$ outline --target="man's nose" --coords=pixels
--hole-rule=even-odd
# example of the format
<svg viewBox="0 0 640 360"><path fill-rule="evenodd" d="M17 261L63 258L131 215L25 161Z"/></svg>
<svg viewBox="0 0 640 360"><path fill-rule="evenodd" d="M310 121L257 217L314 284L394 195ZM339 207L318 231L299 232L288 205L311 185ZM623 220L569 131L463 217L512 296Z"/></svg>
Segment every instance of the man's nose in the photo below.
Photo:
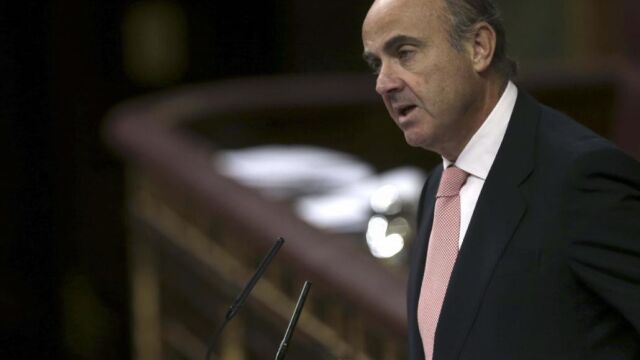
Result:
<svg viewBox="0 0 640 360"><path fill-rule="evenodd" d="M376 91L381 95L392 93L398 91L402 85L402 81L397 75L391 68L389 65L385 66L383 65L380 69L377 79L376 84Z"/></svg>

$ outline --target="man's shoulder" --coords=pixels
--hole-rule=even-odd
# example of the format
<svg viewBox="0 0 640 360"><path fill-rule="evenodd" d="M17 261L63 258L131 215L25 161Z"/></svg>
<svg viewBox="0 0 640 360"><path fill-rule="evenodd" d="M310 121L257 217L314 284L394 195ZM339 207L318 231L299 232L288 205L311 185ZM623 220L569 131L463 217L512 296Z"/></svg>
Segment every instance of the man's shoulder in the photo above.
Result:
<svg viewBox="0 0 640 360"><path fill-rule="evenodd" d="M586 173L597 171L608 173L623 172L637 179L640 172L640 164L610 141L567 115L541 104L541 112L538 131L538 155L539 163L554 164L557 171L571 173Z"/></svg>
<svg viewBox="0 0 640 360"><path fill-rule="evenodd" d="M570 159L583 156L587 153L602 151L609 151L622 154L615 144L564 113L544 105L541 105L541 112L538 131L539 142L541 151L548 151L552 153L553 157Z"/></svg>

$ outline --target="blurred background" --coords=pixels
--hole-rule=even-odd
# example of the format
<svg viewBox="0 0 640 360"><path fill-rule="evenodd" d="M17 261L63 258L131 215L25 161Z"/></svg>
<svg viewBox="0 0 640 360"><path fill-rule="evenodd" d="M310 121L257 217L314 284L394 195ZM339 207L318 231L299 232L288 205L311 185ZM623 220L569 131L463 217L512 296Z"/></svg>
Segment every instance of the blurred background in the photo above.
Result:
<svg viewBox="0 0 640 360"><path fill-rule="evenodd" d="M0 282L0 357L8 359L201 359L227 307L276 238L283 235L288 241L249 303L220 340L220 359L272 359L304 279L315 281L290 357L399 359L404 357L404 294L407 248L412 240L416 200L426 173L439 159L433 155L407 147L373 91L373 79L361 58L360 27L370 0L332 1L272 0L245 2L151 0L78 1L80 0L0 3L0 129L5 159ZM566 112L639 158L640 54L640 3L634 0L539 0L535 2L501 0L511 54L521 65L516 83L545 103Z"/></svg>

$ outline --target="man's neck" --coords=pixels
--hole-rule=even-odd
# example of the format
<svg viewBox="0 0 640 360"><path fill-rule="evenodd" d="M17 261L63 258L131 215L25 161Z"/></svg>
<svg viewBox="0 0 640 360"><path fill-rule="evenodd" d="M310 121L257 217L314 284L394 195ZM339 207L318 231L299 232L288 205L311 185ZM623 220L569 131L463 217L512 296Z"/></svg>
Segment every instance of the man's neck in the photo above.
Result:
<svg viewBox="0 0 640 360"><path fill-rule="evenodd" d="M469 111L469 126L458 141L449 149L444 150L440 155L452 162L455 162L460 154L473 136L486 120L489 115L494 109L505 90L510 79L504 79L500 78L493 81L489 81L483 90L480 98Z"/></svg>

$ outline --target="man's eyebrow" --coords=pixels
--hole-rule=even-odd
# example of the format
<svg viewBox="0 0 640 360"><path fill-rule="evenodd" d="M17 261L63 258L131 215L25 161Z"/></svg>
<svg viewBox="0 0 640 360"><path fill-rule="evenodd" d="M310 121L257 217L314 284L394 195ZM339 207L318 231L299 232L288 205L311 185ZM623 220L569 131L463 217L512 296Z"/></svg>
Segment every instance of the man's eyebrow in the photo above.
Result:
<svg viewBox="0 0 640 360"><path fill-rule="evenodd" d="M422 45L423 43L422 41L414 37L406 35L396 35L385 42L383 48L386 53L392 53L393 51L398 45L407 43L413 45Z"/></svg>
<svg viewBox="0 0 640 360"><path fill-rule="evenodd" d="M414 37L406 35L397 35L386 41L383 47L383 51L386 53L392 53L398 45L403 44L409 44L418 46L423 44L423 41ZM363 60L368 63L372 63L373 61L377 60L378 57L371 52L367 50L365 50L362 55Z"/></svg>

